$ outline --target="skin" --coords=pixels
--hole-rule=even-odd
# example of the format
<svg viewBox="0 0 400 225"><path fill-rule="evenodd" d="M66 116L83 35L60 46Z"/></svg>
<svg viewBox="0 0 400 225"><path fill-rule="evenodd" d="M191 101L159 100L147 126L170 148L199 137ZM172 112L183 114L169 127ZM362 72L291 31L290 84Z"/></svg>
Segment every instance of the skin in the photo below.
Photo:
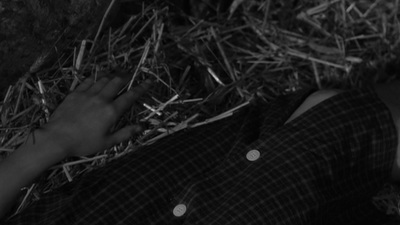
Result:
<svg viewBox="0 0 400 225"><path fill-rule="evenodd" d="M86 79L75 91L68 96L52 115L48 123L31 134L26 143L20 147L9 157L0 163L0 211L0 220L5 214L15 201L22 187L29 185L32 181L52 165L70 156L83 156L93 154L126 140L134 134L141 131L139 126L129 126L114 132L110 132L113 126L124 112L131 108L134 102L149 89L151 82L147 81L130 91L118 96L119 92L129 80L129 76L119 76L115 78L101 78L96 84L92 78ZM393 117L397 129L400 123L400 103L395 96L400 96L400 82L393 82L389 84L377 85L376 90L377 94L388 107ZM322 90L311 94L293 114L287 122L297 117L315 105L341 92L337 90ZM400 176L400 162L398 149L393 167L392 179L399 180Z"/></svg>
<svg viewBox="0 0 400 225"><path fill-rule="evenodd" d="M6 159L0 163L0 208L0 220L9 211L19 194L21 188L31 184L33 180L51 166L70 156L85 156L93 154L126 140L136 133L140 132L141 128L137 125L125 127L119 130L112 132L111 130L113 126L124 113L131 108L135 101L149 89L151 81L147 80L140 85L121 95L117 96L120 90L126 85L130 78L129 76L122 74L114 78L104 77L96 82L91 78L86 79L75 91L68 95L64 101L54 112L46 125L36 130L30 135L25 143L17 149Z"/></svg>
<svg viewBox="0 0 400 225"><path fill-rule="evenodd" d="M327 99L334 96L335 95L340 93L344 91L333 89L327 89L325 90L320 90L313 93L308 97L306 99L295 111L289 118L285 123L285 124L289 122L305 112L309 109Z"/></svg>

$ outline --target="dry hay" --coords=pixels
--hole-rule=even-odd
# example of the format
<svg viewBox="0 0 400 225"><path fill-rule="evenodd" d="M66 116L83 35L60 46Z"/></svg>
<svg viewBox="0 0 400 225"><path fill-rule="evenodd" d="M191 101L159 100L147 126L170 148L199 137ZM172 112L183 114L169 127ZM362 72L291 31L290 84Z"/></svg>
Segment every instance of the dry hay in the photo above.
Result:
<svg viewBox="0 0 400 225"><path fill-rule="evenodd" d="M30 131L46 123L51 113L68 93L73 90L86 77L121 69L133 74L129 87L149 78L157 80L156 84L140 102L121 118L116 128L140 122L146 125L146 131L140 136L106 150L94 156L67 159L51 168L31 186L27 188L17 212L24 208L27 204L40 198L41 194L48 192L84 173L105 164L110 161L179 130L203 125L229 116L235 111L247 104L256 96L267 102L279 95L309 87L326 88L332 87L347 88L395 78L400 38L398 5L400 1L357 1L345 0L323 1L281 1L277 2L256 0L248 1L234 0L226 12L217 11L211 6L203 7L202 15L190 16L162 1L156 1L149 5L143 5L140 13L132 16L123 26L116 29L100 27L94 39L79 39L62 51L54 65L42 67L48 55L41 56L27 74L9 89L1 104L1 154L4 158L22 143ZM373 199L377 206L399 216L399 193L393 185L390 191Z"/></svg>

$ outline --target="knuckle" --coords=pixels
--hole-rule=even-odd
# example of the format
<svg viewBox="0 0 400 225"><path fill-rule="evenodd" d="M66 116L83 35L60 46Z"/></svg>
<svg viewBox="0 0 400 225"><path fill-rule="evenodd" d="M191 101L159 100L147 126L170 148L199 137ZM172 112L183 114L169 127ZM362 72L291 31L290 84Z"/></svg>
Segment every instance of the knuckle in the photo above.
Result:
<svg viewBox="0 0 400 225"><path fill-rule="evenodd" d="M101 78L100 78L94 81L95 85L97 83L104 84L102 83L106 83L110 80L109 79L108 77L103 77Z"/></svg>
<svg viewBox="0 0 400 225"><path fill-rule="evenodd" d="M93 95L89 97L91 97L91 100L95 106L96 105L103 107L107 107L107 103L104 98L100 95L95 94L97 95L95 95L91 94Z"/></svg>
<svg viewBox="0 0 400 225"><path fill-rule="evenodd" d="M117 77L113 78L112 82L118 84L123 83L123 81L124 81L122 77L115 76Z"/></svg>
<svg viewBox="0 0 400 225"><path fill-rule="evenodd" d="M66 100L75 100L81 98L82 98L83 92L77 91L75 91L71 93L66 96Z"/></svg>
<svg viewBox="0 0 400 225"><path fill-rule="evenodd" d="M115 117L119 114L118 113L115 107L111 105L108 105L104 107L103 112L106 117Z"/></svg>
<svg viewBox="0 0 400 225"><path fill-rule="evenodd" d="M108 77L104 77L99 80L99 81L103 83L106 83L110 81L110 78Z"/></svg>
<svg viewBox="0 0 400 225"><path fill-rule="evenodd" d="M93 83L94 81L94 77L91 76L86 78L82 81L88 83Z"/></svg>

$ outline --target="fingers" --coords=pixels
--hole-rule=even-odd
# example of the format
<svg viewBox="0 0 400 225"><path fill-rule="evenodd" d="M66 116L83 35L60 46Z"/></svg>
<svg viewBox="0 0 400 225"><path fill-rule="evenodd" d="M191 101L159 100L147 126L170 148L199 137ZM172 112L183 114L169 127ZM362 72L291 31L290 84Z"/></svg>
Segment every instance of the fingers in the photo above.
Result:
<svg viewBox="0 0 400 225"><path fill-rule="evenodd" d="M125 93L119 97L114 101L114 106L119 115L121 115L127 110L132 107L132 106L136 100L142 96L150 87L152 83L152 81L150 80L146 80L141 84L137 86L131 90Z"/></svg>
<svg viewBox="0 0 400 225"><path fill-rule="evenodd" d="M104 77L102 78L95 83L94 83L90 89L88 89L88 92L94 95L98 94L102 89L106 86L110 79L108 77Z"/></svg>
<svg viewBox="0 0 400 225"><path fill-rule="evenodd" d="M93 85L94 79L91 77L87 78L74 90L82 92L87 90Z"/></svg>
<svg viewBox="0 0 400 225"><path fill-rule="evenodd" d="M99 94L103 97L108 100L110 100L114 99L125 85L127 85L127 84L131 77L130 74L126 73L119 73L118 75L105 85Z"/></svg>
<svg viewBox="0 0 400 225"><path fill-rule="evenodd" d="M112 146L127 140L132 137L132 136L141 132L142 132L143 128L141 126L137 125L132 125L134 126L128 126L121 129L116 132L110 136L109 141L110 142L106 144L109 146Z"/></svg>
<svg viewBox="0 0 400 225"><path fill-rule="evenodd" d="M103 71L99 71L97 74L97 78L95 83L94 81L95 77L94 79L93 74L91 78L92 83L90 87L85 90L86 91L90 93L94 94L94 95L99 93L109 81L111 78L108 73L107 73Z"/></svg>

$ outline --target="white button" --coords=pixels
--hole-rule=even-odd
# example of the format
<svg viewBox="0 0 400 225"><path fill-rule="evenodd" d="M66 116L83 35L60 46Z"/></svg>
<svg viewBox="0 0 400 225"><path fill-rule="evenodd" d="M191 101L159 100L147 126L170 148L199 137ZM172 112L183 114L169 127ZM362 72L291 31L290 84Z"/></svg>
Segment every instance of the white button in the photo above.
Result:
<svg viewBox="0 0 400 225"><path fill-rule="evenodd" d="M253 161L257 160L260 156L260 152L257 150L252 150L248 152L246 156L249 161Z"/></svg>
<svg viewBox="0 0 400 225"><path fill-rule="evenodd" d="M177 205L173 210L173 214L177 217L180 217L184 215L185 214L187 207L186 209L186 205L182 204Z"/></svg>

